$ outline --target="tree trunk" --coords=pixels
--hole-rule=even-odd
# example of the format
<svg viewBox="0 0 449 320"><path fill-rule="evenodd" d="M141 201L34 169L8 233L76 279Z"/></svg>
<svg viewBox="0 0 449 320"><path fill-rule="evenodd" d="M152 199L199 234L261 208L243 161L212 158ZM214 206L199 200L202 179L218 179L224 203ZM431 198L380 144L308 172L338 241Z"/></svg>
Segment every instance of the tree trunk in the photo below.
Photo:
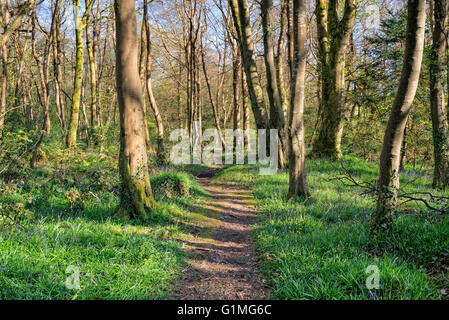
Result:
<svg viewBox="0 0 449 320"><path fill-rule="evenodd" d="M434 147L434 176L433 183L434 187L445 187L449 185L449 147L448 122L446 114L446 109L444 91L444 82L445 72L444 68L446 45L445 33L447 33L447 16L448 6L446 0L434 0L433 12L434 16L433 42L431 55L430 78L430 97Z"/></svg>
<svg viewBox="0 0 449 320"><path fill-rule="evenodd" d="M287 23L287 7L289 3L288 0L282 0L281 3L280 31L278 39L277 50L277 54L275 58L275 62L278 88L281 104L284 115L284 119L288 119L288 108L289 102L286 93L284 82L284 54L283 56L285 28Z"/></svg>
<svg viewBox="0 0 449 320"><path fill-rule="evenodd" d="M73 0L73 5L75 18L75 22L76 26L75 31L76 51L75 56L75 68L73 89L72 98L72 106L71 110L69 126L67 136L67 146L70 148L76 146L77 140L77 132L79 120L80 105L81 97L81 89L83 77L84 52L83 41L83 34L82 36L83 29L81 25L81 19L79 15L80 9L80 0Z"/></svg>
<svg viewBox="0 0 449 320"><path fill-rule="evenodd" d="M377 209L374 217L372 227L374 231L384 227L388 227L390 219L397 201L397 197L399 186L399 176L400 150L402 145L404 130L411 107L413 101L417 90L421 68L423 53L426 12L426 0L408 0L408 11L407 34L401 79L386 128L382 150L380 158L379 172Z"/></svg>
<svg viewBox="0 0 449 320"><path fill-rule="evenodd" d="M243 66L246 74L246 78L252 108L256 123L257 129L269 129L269 120L263 97L263 92L259 80L252 36L252 32L250 24L249 11L247 0L229 0L231 10L239 44L241 49Z"/></svg>
<svg viewBox="0 0 449 320"><path fill-rule="evenodd" d="M202 67L209 96L213 113L215 125L219 135L219 138L224 149L226 144L224 139L222 133L220 122L219 120L217 107L212 94L212 91L207 71L206 67L205 56L204 48L202 46L201 51Z"/></svg>
<svg viewBox="0 0 449 320"><path fill-rule="evenodd" d="M248 89L246 81L246 74L245 72L241 72L242 101L243 119L243 130L246 134L250 127L250 111L248 101ZM249 136L245 134L245 144L248 151L250 149L250 145Z"/></svg>
<svg viewBox="0 0 449 320"><path fill-rule="evenodd" d="M76 146L77 140L77 131L78 127L81 98L81 90L83 79L84 53L83 38L83 31L86 26L86 22L91 9L95 0L86 1L86 9L83 17L81 17L80 10L80 0L73 0L73 4L75 23L75 38L76 42L75 69L72 99L72 106L69 126L67 136L67 146L70 148Z"/></svg>
<svg viewBox="0 0 449 320"><path fill-rule="evenodd" d="M127 1L115 0L114 5L116 20L116 83L120 116L120 146L119 167L122 184L120 206L118 212L120 216L128 216L132 218L144 218L154 205L154 201L149 177L145 137L142 89L139 76L138 61L137 27L135 5L135 1Z"/></svg>
<svg viewBox="0 0 449 320"><path fill-rule="evenodd" d="M0 108L0 136L4 127L4 123L6 115L6 101L8 78L8 71L7 67L8 57L8 49L6 43L6 39L1 43L1 47L2 54L1 58L2 64L1 85ZM7 1L5 7L3 7L3 2L0 6L1 12L0 13L4 21L5 27L9 22L9 8Z"/></svg>
<svg viewBox="0 0 449 320"><path fill-rule="evenodd" d="M1 87L0 108L0 133L2 132L6 115L6 102L7 88L8 78L7 61L8 59L7 48L6 44L4 44L1 49L2 49L2 66Z"/></svg>
<svg viewBox="0 0 449 320"><path fill-rule="evenodd" d="M234 40L233 49L233 66L232 64L233 70L233 80L232 84L233 90L233 130L241 130L241 116L240 93L240 84L241 74L240 76L241 68L241 61L240 52L237 44ZM237 143L238 143L236 136L233 143L234 147L234 151L236 151Z"/></svg>
<svg viewBox="0 0 449 320"><path fill-rule="evenodd" d="M297 197L310 197L306 180L305 157L305 144L304 123L303 119L305 96L305 83L306 61L307 52L306 51L306 0L293 0L293 16L294 50L292 77L290 95L291 99L290 101L289 126L288 130L289 140L289 184L288 199L294 199Z"/></svg>
<svg viewBox="0 0 449 320"><path fill-rule="evenodd" d="M91 120L90 125L93 131L95 127L100 126L97 116L97 94L96 96L97 90L97 66L96 57L94 54L94 50L91 38L90 31L90 27L87 25L85 29L86 33L86 45L88 53L88 58L90 74L91 99L90 110L91 116ZM95 136L94 139L95 141Z"/></svg>
<svg viewBox="0 0 449 320"><path fill-rule="evenodd" d="M146 91L146 51L146 22L145 16L146 8L146 2L144 2L144 16L142 20L140 32L140 45L139 68L139 73L142 85L143 90ZM147 115L147 110L146 106L145 93L144 94L143 101L143 105L145 124L145 138L147 147L150 153L154 153L151 144Z"/></svg>
<svg viewBox="0 0 449 320"><path fill-rule="evenodd" d="M316 7L315 12L317 21L318 35L318 62L321 74L322 94L322 114L321 125L317 140L315 141L313 149L313 155L320 157L332 157L339 158L341 155L341 141L343 129L345 110L345 55L350 34L354 24L355 10L355 4L356 0L345 0L345 4L343 18L340 20L338 16L338 0L316 0Z"/></svg>
<svg viewBox="0 0 449 320"><path fill-rule="evenodd" d="M60 46L61 38L60 34L61 16L61 6L63 1L57 0L52 2L52 8L54 11L55 21L55 25L53 29L53 40L52 44L53 52L53 66L55 89L55 102L57 109L57 113L60 126L62 129L65 125L65 110L64 101L62 93L62 82L63 84L62 76L61 57Z"/></svg>
<svg viewBox="0 0 449 320"><path fill-rule="evenodd" d="M274 49L272 31L273 27L272 18L272 9L273 5L272 0L262 0L261 7L262 24L264 39L264 53L267 81L267 90L270 106L270 117L271 127L278 130L279 144L279 151L278 155L279 159L279 169L285 169L287 165L286 152L287 143L286 143L285 120L282 105L277 72L274 53Z"/></svg>
<svg viewBox="0 0 449 320"><path fill-rule="evenodd" d="M145 0L144 5L144 15L146 39L146 50L147 48L146 57L146 89L148 96L151 108L153 112L155 118L158 136L157 141L157 155L158 159L162 164L167 162L165 151L164 138L164 128L162 118L152 91L151 67L152 59L152 50L151 33L150 26L148 20L147 1Z"/></svg>

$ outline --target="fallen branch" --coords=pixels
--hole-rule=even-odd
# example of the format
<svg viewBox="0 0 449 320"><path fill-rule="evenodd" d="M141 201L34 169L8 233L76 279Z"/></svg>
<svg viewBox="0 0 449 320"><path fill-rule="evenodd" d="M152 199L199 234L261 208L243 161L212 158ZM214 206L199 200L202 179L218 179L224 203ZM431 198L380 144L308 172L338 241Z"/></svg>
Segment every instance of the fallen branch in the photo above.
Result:
<svg viewBox="0 0 449 320"><path fill-rule="evenodd" d="M449 202L449 197L443 196L439 196L435 195L430 192L410 192L402 193L398 192L397 199L399 200L404 199L406 200L401 202L396 206L399 207L410 202L418 202L423 204L431 211L437 212L441 214L445 214L449 213L449 206L445 206L445 208L438 208L431 204L429 200L433 202ZM375 198L378 194L377 184L371 182L363 181L358 181L350 172L344 165L342 161L340 161L340 168L344 170L344 175L340 176L335 176L329 179L326 179L326 181L337 181L341 182L344 186L351 187L356 187L362 189L361 195L365 195L372 194ZM418 197L418 195L425 196L429 197L427 199L424 197Z"/></svg>

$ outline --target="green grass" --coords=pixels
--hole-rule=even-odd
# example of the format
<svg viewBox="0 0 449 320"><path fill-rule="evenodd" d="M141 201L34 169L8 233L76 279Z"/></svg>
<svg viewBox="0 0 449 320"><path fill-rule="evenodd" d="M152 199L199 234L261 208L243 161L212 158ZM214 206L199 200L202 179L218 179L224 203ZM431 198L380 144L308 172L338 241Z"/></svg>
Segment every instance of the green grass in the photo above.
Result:
<svg viewBox="0 0 449 320"><path fill-rule="evenodd" d="M0 231L0 300L7 299L160 299L169 298L176 278L185 263L179 240L187 232L184 221L194 220L192 213L187 210L185 204L192 205L202 200L203 192L191 175L166 167L152 172L152 180L158 205L147 221L127 221L116 218L113 214L119 203L119 181L116 158L110 156L117 150L106 150L105 153L89 152L58 153L40 164L40 169L28 170L0 180L0 202L2 210L32 216L29 220L23 219L20 226L4 228ZM174 200L166 197L159 187L159 181L165 181L166 177L181 180L189 196L178 195ZM67 279L74 276L73 270L66 270L70 265L79 269L80 289L67 289L66 284ZM3 222L0 218L0 229Z"/></svg>
<svg viewBox="0 0 449 320"><path fill-rule="evenodd" d="M299 198L297 202L287 202L288 174L284 171L272 176L260 176L258 168L251 166L233 166L222 171L218 179L236 182L252 189L261 216L254 231L254 237L264 276L271 285L273 298L282 299L441 299L441 289L449 287L449 279L445 275L449 266L449 218L423 213L413 213L423 208L416 205L411 206L415 211L398 212L394 219L391 232L370 239L370 219L375 209L374 198L360 195L360 190L345 186L337 180L330 179L333 175L341 173L337 163L325 160L311 160L307 162L309 186L313 197L305 202ZM376 181L378 168L357 158L345 157L345 166L354 176L365 181ZM415 172L406 172L401 177L401 183L410 191L429 190L431 182L429 175L421 175ZM371 265L378 266L380 273L380 288L368 290L365 283L368 276L365 269Z"/></svg>
<svg viewBox="0 0 449 320"><path fill-rule="evenodd" d="M77 150L69 152L49 145L43 148L43 158L38 169L30 170L25 166L13 166L0 176L0 211L20 217L20 226L1 228L5 220L0 220L0 299L164 299L170 297L177 278L186 262L180 241L186 237L190 227L201 219L192 210L207 197L190 173L200 172L205 166L169 167L151 169L151 181L158 204L147 221L127 221L113 216L119 200L119 181L115 146L100 150ZM258 166L228 166L217 177L252 189L260 215L253 234L264 276L271 286L271 297L279 299L441 299L441 289L449 288L447 273L449 266L449 219L425 212L421 205L411 205L395 216L391 232L371 238L368 224L375 209L375 201L368 196L362 196L357 188L346 187L331 177L342 172L336 163L324 160L308 160L308 183L314 197L306 201L287 202L288 174L284 171L272 176L260 176ZM357 158L345 157L346 168L358 179L375 182L378 168ZM401 184L409 191L430 190L431 176L408 170L401 175ZM376 265L380 272L380 289L366 289L366 267ZM74 275L70 265L79 269L80 289L67 289L66 280Z"/></svg>

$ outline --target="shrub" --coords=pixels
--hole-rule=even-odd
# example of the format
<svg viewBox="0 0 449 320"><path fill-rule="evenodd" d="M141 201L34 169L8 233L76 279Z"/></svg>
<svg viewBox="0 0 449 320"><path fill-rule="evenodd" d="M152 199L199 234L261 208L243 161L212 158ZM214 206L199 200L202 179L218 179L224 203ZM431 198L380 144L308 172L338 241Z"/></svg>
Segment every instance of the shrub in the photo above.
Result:
<svg viewBox="0 0 449 320"><path fill-rule="evenodd" d="M191 176L185 173L175 172L164 172L152 177L151 178L151 183L153 190L154 194L163 197L171 198L176 197L183 197L188 196L198 190L198 186Z"/></svg>

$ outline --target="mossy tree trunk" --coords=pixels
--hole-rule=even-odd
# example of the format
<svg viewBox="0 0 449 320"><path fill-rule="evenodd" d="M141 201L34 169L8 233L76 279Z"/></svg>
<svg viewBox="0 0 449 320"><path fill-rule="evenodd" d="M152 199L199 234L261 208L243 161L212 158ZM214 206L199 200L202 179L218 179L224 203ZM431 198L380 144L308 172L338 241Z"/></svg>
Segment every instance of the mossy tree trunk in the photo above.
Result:
<svg viewBox="0 0 449 320"><path fill-rule="evenodd" d="M305 84L306 62L307 51L306 50L306 5L305 0L293 0L293 30L294 48L292 77L290 95L290 105L288 135L289 149L289 184L288 199L294 199L297 197L310 197L306 179L305 158L305 145L304 122L303 118L305 98Z"/></svg>
<svg viewBox="0 0 449 320"><path fill-rule="evenodd" d="M44 47L44 52L42 61L37 53L36 48L36 12L34 10L32 24L33 25L31 38L32 44L32 53L38 67L39 72L40 84L42 92L40 100L43 108L43 122L40 135L35 145L33 153L30 162L30 167L35 169L40 146L46 134L50 134L51 126L49 111L50 102L49 81L49 63L50 49L53 40L51 36L47 37ZM54 27L54 14L49 34L51 34ZM35 89L39 91L39 88Z"/></svg>
<svg viewBox="0 0 449 320"><path fill-rule="evenodd" d="M248 89L246 81L246 74L245 72L241 72L241 90L242 100L243 122L243 131L246 132L251 129L250 128L250 113L248 97ZM249 136L245 134L245 144L248 151L250 149L250 145Z"/></svg>
<svg viewBox="0 0 449 320"><path fill-rule="evenodd" d="M254 116L257 128L260 129L269 129L269 119L263 96L263 91L259 81L259 78L254 50L254 44L252 38L252 30L250 25L249 10L247 0L229 0L229 3L242 55L242 61L245 73L246 73L246 80L251 102L251 106Z"/></svg>
<svg viewBox="0 0 449 320"><path fill-rule="evenodd" d="M61 9L63 1L57 0L52 2L52 9L55 19L55 25L53 29L53 40L52 44L53 54L53 70L54 74L55 96L55 103L57 108L57 112L59 123L61 128L64 128L65 124L65 106L62 89L63 81L62 63L61 54L62 56L61 47L61 34L60 30L61 26Z"/></svg>
<svg viewBox="0 0 449 320"><path fill-rule="evenodd" d="M146 101L145 97L146 79L146 49L146 31L145 23L147 19L143 18L141 23L140 34L140 45L139 68L139 73L144 93L143 101L143 105L145 124L145 135L146 143L148 150L151 154L155 153L152 146L150 137L149 132L149 127L147 113ZM146 3L144 1L144 8L146 7Z"/></svg>
<svg viewBox="0 0 449 320"><path fill-rule="evenodd" d="M264 57L266 69L267 83L267 90L270 106L270 119L271 127L278 130L279 146L279 152L278 156L280 169L286 168L287 164L286 154L287 144L287 136L285 128L285 122L284 113L282 107L282 103L278 80L278 69L276 68L272 30L273 30L273 20L272 16L273 4L272 0L262 0L261 5L261 10L264 45Z"/></svg>
<svg viewBox="0 0 449 320"><path fill-rule="evenodd" d="M144 218L153 207L154 203L149 177L145 136L142 88L139 75L138 62L137 23L136 19L135 2L115 0L114 5L116 20L116 84L120 116L120 145L119 168L122 183L121 188L121 200L118 212L119 216L128 216L132 218Z"/></svg>
<svg viewBox="0 0 449 320"><path fill-rule="evenodd" d="M75 39L76 43L75 64L74 82L73 86L72 101L72 106L70 116L70 120L67 135L67 146L70 148L76 146L77 140L77 134L81 100L81 90L83 79L84 53L83 38L83 31L86 26L87 20L95 0L91 0L88 4L86 0L86 10L83 16L81 18L80 7L80 0L73 0L73 7L75 22Z"/></svg>
<svg viewBox="0 0 449 320"><path fill-rule="evenodd" d="M444 91L445 72L444 68L446 48L446 42L445 35L447 32L447 23L448 19L447 14L448 8L448 4L446 0L433 0L434 27L433 32L433 40L431 56L430 77L430 97L434 147L434 177L433 181L434 187L445 187L449 185L449 147L448 122L446 114L446 109Z"/></svg>
<svg viewBox="0 0 449 320"><path fill-rule="evenodd" d="M426 12L426 0L408 0L408 10L407 33L404 58L401 77L397 93L395 98L386 129L384 139L380 160L379 170L378 193L377 209L373 219L372 226L373 232L388 227L397 201L399 186L399 171L401 147L403 139L404 131L418 85L420 74L423 55Z"/></svg>
<svg viewBox="0 0 449 320"><path fill-rule="evenodd" d="M321 75L322 95L321 125L318 136L313 147L313 155L320 157L332 157L339 158L341 155L341 141L344 123L345 107L345 55L350 35L354 24L355 12L355 4L357 0L345 0L345 4L342 19L340 20L338 14L338 0L316 0L316 4L315 13L317 21L318 35L318 62Z"/></svg>
<svg viewBox="0 0 449 320"><path fill-rule="evenodd" d="M90 74L91 100L90 107L91 119L90 125L93 130L99 125L97 109L97 59L93 44L91 38L89 25L85 27L86 34L86 45L88 54L88 58ZM88 19L89 24L90 19Z"/></svg>
<svg viewBox="0 0 449 320"><path fill-rule="evenodd" d="M145 78L146 84L146 89L151 108L156 122L156 126L158 135L157 140L157 154L158 160L162 163L167 163L167 158L165 153L164 134L164 127L162 117L159 111L152 89L151 69L152 59L152 48L151 33L150 26L148 20L148 16L147 1L145 0L144 5L144 16L146 43L146 74ZM145 126L146 130L148 131L146 124Z"/></svg>
<svg viewBox="0 0 449 320"><path fill-rule="evenodd" d="M6 38L1 45L1 51L2 71L1 75L0 108L0 135L3 129L6 115L6 101L8 78L8 49L6 43ZM0 13L5 25L8 25L9 21L9 11L10 9L7 1L5 6L3 6L3 0L0 6Z"/></svg>
<svg viewBox="0 0 449 320"><path fill-rule="evenodd" d="M241 113L240 96L241 62L241 58L240 51L237 44L235 40L231 38L232 50L232 61L233 79L232 83L233 93L233 130L241 130ZM236 149L238 141L236 136L233 143L234 145L234 152Z"/></svg>

